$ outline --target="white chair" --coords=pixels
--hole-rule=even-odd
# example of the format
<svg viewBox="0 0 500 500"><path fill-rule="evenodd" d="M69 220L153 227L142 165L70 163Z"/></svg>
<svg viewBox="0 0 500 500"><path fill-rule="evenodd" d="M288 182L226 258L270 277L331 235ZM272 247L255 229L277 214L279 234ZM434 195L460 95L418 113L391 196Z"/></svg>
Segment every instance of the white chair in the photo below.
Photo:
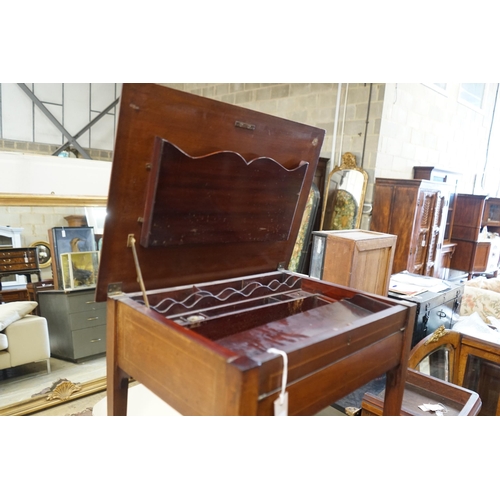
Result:
<svg viewBox="0 0 500 500"><path fill-rule="evenodd" d="M47 372L51 373L50 362L50 347L48 327L46 319L42 317L31 315L27 315L7 326L4 331L0 333L0 369L10 368L33 362L46 361L47 365Z"/></svg>

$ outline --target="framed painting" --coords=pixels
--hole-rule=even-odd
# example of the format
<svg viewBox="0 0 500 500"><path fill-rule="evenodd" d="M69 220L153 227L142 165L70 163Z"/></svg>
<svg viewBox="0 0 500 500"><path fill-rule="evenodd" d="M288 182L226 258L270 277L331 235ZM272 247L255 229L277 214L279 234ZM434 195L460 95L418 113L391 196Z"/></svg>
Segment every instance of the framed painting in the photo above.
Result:
<svg viewBox="0 0 500 500"><path fill-rule="evenodd" d="M60 258L61 254L76 252L85 252L96 251L96 246L93 227L56 227L49 230L49 240L51 248L52 258L51 262L55 289L63 289L63 277Z"/></svg>

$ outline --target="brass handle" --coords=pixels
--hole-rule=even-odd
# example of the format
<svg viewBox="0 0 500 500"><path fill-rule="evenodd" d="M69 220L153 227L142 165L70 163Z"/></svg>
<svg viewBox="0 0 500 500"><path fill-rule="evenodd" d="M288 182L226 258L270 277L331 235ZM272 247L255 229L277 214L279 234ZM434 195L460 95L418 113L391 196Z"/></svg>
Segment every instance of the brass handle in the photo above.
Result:
<svg viewBox="0 0 500 500"><path fill-rule="evenodd" d="M99 319L99 317L95 317L91 318L87 318L88 321L91 321Z"/></svg>
<svg viewBox="0 0 500 500"><path fill-rule="evenodd" d="M99 339L93 339L89 341L92 343L99 342L101 341L100 337Z"/></svg>
<svg viewBox="0 0 500 500"><path fill-rule="evenodd" d="M95 299L94 301L86 301L86 304L92 304L96 303Z"/></svg>

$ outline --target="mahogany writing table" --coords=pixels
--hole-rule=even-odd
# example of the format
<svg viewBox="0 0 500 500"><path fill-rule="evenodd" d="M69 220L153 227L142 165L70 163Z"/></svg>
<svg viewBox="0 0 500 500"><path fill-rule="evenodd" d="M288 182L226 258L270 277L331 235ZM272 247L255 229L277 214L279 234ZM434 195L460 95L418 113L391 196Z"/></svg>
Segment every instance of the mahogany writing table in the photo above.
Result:
<svg viewBox="0 0 500 500"><path fill-rule="evenodd" d="M107 303L108 415L126 415L128 377L136 379L184 415L271 415L281 388L284 361L281 355L267 352L272 346L287 356L288 414L311 415L379 375L387 374L385 414L399 415L416 307L286 271L298 233L324 136L323 130L156 85L123 84L96 298Z"/></svg>

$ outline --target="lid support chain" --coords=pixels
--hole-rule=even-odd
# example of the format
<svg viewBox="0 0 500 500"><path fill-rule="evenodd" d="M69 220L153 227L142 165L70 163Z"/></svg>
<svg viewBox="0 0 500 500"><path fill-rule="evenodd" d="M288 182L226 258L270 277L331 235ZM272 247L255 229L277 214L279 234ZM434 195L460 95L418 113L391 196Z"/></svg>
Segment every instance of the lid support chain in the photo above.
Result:
<svg viewBox="0 0 500 500"><path fill-rule="evenodd" d="M127 246L131 248L132 250L134 260L137 276L137 281L139 282L143 297L144 302L147 308L150 308L149 303L140 267L138 258L135 244L136 242L134 234L128 234Z"/></svg>

